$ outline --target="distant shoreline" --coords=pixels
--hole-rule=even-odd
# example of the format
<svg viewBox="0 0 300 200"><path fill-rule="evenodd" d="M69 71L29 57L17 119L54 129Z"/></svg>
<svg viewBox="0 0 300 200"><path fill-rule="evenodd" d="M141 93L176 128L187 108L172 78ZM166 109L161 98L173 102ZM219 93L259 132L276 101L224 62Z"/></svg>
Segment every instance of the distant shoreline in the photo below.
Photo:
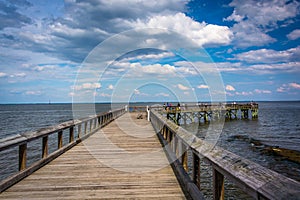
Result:
<svg viewBox="0 0 300 200"><path fill-rule="evenodd" d="M145 103L154 104L162 104L166 102L164 102L158 101L160 102L145 102L142 101L138 102L112 102L114 103L108 102L96 102L92 103L88 102L79 103L67 102L61 102L45 103L47 102L41 103L43 102L35 103L0 103L0 105L52 105L71 104L129 104L147 104ZM253 102L260 103L269 102L273 103L286 102L300 102L300 100L265 100L263 101L255 101ZM243 100L241 101L226 101L226 103L230 103L234 102L239 103L244 103L251 102L251 100L247 101L248 100ZM197 102L200 103L220 103L218 102L212 102L205 101L201 102ZM178 103L178 101L169 101L169 103ZM196 103L194 102L180 102L183 103Z"/></svg>

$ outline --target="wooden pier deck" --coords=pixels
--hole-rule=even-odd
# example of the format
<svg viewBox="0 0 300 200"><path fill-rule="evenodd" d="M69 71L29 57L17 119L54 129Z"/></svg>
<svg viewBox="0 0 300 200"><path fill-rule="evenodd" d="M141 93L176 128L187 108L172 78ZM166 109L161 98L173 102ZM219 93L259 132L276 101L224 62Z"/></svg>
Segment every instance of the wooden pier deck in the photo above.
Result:
<svg viewBox="0 0 300 200"><path fill-rule="evenodd" d="M6 190L0 194L0 199L132 199L187 199L170 165L165 165L168 161L164 151L156 151L162 147L151 124L145 119L136 119L136 113L126 113L71 149L32 174ZM118 146L117 151L113 146L106 143L104 137L108 138L114 145ZM112 166L107 166L106 163L112 163ZM147 153L155 151L153 155Z"/></svg>

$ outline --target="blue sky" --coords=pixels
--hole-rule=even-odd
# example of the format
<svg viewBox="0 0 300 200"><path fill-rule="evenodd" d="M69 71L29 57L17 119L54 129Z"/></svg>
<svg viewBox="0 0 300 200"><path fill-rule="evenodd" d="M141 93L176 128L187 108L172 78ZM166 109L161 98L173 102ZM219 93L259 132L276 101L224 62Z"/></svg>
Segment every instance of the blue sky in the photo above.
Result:
<svg viewBox="0 0 300 200"><path fill-rule="evenodd" d="M173 0L133 1L117 0L108 1L100 0L87 0L83 1L67 0L0 0L0 103L31 103L64 102L93 102L144 101L200 101L223 100L237 101L284 100L300 100L300 2L291 0L243 0L203 1Z"/></svg>

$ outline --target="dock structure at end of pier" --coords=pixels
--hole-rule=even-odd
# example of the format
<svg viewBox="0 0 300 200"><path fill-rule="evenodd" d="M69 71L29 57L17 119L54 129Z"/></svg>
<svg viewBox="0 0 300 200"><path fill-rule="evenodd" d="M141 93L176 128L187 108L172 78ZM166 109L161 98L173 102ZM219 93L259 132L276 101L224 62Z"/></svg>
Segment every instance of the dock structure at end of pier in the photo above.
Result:
<svg viewBox="0 0 300 200"><path fill-rule="evenodd" d="M184 124L196 122L201 123L206 123L212 121L221 120L226 119L224 120L251 119L253 120L258 119L258 110L259 108L257 103L235 104L237 103L215 103L213 104L202 104L194 105L172 106L166 106L159 109L159 112L164 115L169 119L173 120L177 124Z"/></svg>

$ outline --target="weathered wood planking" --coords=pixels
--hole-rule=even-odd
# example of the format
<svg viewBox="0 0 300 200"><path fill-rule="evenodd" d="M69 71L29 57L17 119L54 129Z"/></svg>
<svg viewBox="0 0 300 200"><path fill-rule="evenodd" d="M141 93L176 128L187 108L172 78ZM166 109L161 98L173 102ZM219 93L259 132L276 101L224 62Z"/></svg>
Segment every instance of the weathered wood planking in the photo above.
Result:
<svg viewBox="0 0 300 200"><path fill-rule="evenodd" d="M126 199L130 198L137 199L186 199L186 198L170 166L164 164L168 162L166 157L163 151L157 151L162 148L151 125L144 119L135 119L136 114L126 114L121 117L99 131L48 164L0 194L0 199L105 199ZM115 168L124 169L123 171L106 166L101 159L105 161L113 162ZM112 143L119 147L119 149L113 148L103 140L104 137L108 138ZM143 173L140 167L151 167L147 173ZM145 155L152 155L148 152L155 152L153 156L141 156L134 159L134 156ZM123 172L130 169L141 173ZM117 159L125 156L126 159ZM127 156L132 154L133 158ZM89 145L87 149L86 145Z"/></svg>

